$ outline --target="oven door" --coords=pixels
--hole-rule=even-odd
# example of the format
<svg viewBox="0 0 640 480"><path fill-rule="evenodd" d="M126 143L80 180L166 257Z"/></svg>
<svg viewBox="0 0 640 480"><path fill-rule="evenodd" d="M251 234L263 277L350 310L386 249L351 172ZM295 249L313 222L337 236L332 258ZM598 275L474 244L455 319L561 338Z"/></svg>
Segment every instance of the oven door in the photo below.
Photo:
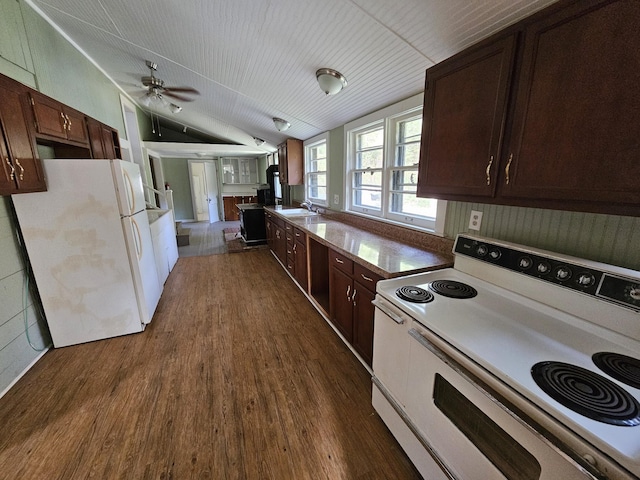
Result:
<svg viewBox="0 0 640 480"><path fill-rule="evenodd" d="M406 413L418 432L444 462L456 479L515 479L522 480L591 479L596 478L558 449L496 398L486 386L481 386L477 379L440 349L431 332L414 320L408 333L411 338L409 372L407 382Z"/></svg>

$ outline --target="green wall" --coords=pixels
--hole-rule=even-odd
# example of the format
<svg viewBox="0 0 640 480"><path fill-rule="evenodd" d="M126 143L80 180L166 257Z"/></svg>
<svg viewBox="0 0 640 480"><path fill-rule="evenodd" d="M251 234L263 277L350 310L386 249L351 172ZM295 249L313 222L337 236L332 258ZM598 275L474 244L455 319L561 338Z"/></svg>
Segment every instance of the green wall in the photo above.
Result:
<svg viewBox="0 0 640 480"><path fill-rule="evenodd" d="M165 180L170 186L173 191L174 203L174 214L176 220L190 220L195 218L193 209L188 164L188 159L180 158L162 158L162 166Z"/></svg>

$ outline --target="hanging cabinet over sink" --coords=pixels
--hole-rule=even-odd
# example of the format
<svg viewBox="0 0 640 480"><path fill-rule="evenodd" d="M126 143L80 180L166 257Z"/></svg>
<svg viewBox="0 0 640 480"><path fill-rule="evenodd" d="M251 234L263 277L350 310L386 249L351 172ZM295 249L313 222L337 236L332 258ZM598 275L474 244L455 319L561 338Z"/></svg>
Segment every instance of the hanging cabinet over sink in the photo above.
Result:
<svg viewBox="0 0 640 480"><path fill-rule="evenodd" d="M640 200L640 134L638 86L640 82L640 30L636 27L640 13L640 2L583 0L559 2L495 36L427 70L418 195L445 199L630 215L636 215Z"/></svg>

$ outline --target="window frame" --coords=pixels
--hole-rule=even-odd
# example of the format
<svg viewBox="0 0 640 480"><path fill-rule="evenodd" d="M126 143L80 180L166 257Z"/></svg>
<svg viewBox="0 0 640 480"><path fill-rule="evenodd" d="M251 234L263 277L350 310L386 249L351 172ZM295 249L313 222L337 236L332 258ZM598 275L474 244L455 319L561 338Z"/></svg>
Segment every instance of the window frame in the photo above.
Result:
<svg viewBox="0 0 640 480"><path fill-rule="evenodd" d="M373 217L384 222L398 224L443 236L447 202L443 200L437 200L436 216L434 219L391 211L392 183L392 172L399 169L395 165L398 126L401 122L421 115L423 103L422 93L402 101L349 123L344 126L345 148L345 168L344 185L345 211L356 214ZM362 169L356 169L356 145L357 135L380 125L384 128L384 133L381 204L380 210L360 206L354 203L354 175Z"/></svg>
<svg viewBox="0 0 640 480"><path fill-rule="evenodd" d="M325 207L329 206L329 187L330 151L329 132L325 132L303 142L304 150L304 172L304 188L305 200L309 200L312 204ZM325 145L325 149L326 155L325 159L326 165L326 170L322 171L315 171L311 172L310 167L311 157L310 150L324 143ZM326 197L324 200L320 198L311 196L309 193L311 185L309 184L311 176L318 173L324 173L326 180Z"/></svg>

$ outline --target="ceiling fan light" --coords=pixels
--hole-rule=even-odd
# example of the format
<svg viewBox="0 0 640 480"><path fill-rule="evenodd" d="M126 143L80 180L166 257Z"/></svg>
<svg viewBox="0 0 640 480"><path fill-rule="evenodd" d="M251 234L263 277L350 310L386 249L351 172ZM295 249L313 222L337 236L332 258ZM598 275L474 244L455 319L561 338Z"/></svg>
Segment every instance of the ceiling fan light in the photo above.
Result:
<svg viewBox="0 0 640 480"><path fill-rule="evenodd" d="M285 131L289 129L291 125L289 122L285 120L280 118L274 117L273 120L274 124L278 131Z"/></svg>
<svg viewBox="0 0 640 480"><path fill-rule="evenodd" d="M347 86L347 80L341 73L335 70L327 68L323 68L316 71L316 77L321 90L327 95L333 95L339 93L343 88Z"/></svg>
<svg viewBox="0 0 640 480"><path fill-rule="evenodd" d="M151 102L151 97L149 93L148 93L140 97L140 102L143 106L148 107L150 106Z"/></svg>

